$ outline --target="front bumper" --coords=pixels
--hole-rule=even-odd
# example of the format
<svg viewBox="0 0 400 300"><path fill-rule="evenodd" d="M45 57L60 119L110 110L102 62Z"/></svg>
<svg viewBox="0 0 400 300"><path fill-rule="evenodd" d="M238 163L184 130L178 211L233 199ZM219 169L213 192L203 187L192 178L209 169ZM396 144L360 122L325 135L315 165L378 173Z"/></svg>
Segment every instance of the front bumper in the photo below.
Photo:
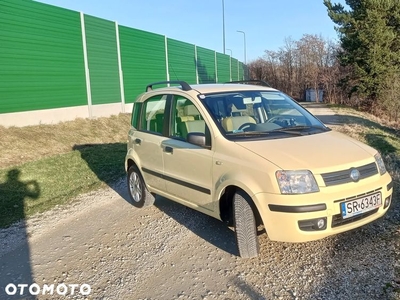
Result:
<svg viewBox="0 0 400 300"><path fill-rule="evenodd" d="M333 187L320 187L320 192L310 194L294 195L289 195L260 193L253 196L257 199L253 199L259 211L269 238L274 241L291 242L304 242L321 239L325 237L347 231L362 226L375 220L383 216L387 211L390 206L393 189L393 185L390 175L387 173L382 176L375 176L362 182L340 185ZM349 199L371 194L380 191L382 199L382 205L378 208L356 216L344 220L341 215L340 203Z"/></svg>

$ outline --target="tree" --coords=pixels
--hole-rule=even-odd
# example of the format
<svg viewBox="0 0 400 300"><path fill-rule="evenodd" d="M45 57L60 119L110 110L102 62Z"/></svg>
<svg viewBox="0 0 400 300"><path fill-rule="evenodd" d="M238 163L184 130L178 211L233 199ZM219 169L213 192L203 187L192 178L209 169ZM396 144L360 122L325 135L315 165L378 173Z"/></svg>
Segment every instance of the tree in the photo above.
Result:
<svg viewBox="0 0 400 300"><path fill-rule="evenodd" d="M348 11L342 4L334 4L329 0L324 0L324 3L328 10L328 15L337 26L335 27L339 35L342 50L338 55L341 64L349 70L348 76L342 78L342 87L347 89L349 97L355 96L360 99L358 105L364 105L367 109L371 110L375 107L379 106L381 99L386 94L387 83L390 78L400 78L400 7L397 0L346 0Z"/></svg>
<svg viewBox="0 0 400 300"><path fill-rule="evenodd" d="M297 43L297 48L299 65L299 69L302 73L299 77L298 82L302 84L304 88L311 88L316 91L316 100L319 101L319 91L322 86L322 77L325 66L326 59L327 55L326 43L322 37L315 35L311 35L305 34Z"/></svg>
<svg viewBox="0 0 400 300"><path fill-rule="evenodd" d="M285 38L283 47L276 51L266 50L263 57L249 63L250 78L263 80L271 84L273 87L283 91L296 99L302 99L306 89L309 88L315 89L318 93L321 87L324 91L324 96L326 101L333 102L341 102L340 99L341 92L337 90L337 85L340 69L336 55L338 51L338 45L332 42L324 40L321 36L305 34L299 41L295 41L290 38Z"/></svg>

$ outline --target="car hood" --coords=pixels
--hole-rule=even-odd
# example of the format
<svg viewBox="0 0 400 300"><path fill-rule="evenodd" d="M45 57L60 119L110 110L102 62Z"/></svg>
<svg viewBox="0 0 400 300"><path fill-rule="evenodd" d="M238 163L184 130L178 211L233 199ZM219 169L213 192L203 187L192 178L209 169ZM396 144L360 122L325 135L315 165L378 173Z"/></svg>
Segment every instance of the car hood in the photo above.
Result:
<svg viewBox="0 0 400 300"><path fill-rule="evenodd" d="M237 142L238 145L258 155L274 164L281 169L286 170L310 170L315 174L319 174L363 165L374 161L373 155L378 151L343 134L332 131L322 133L311 135L278 139L251 141L243 141Z"/></svg>

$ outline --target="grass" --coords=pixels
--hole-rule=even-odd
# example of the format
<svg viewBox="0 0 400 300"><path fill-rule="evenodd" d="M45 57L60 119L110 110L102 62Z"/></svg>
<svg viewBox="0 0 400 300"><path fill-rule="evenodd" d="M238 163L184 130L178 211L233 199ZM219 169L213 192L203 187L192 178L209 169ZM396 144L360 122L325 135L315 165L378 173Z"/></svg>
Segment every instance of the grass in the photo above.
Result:
<svg viewBox="0 0 400 300"><path fill-rule="evenodd" d="M399 124L395 124L367 113L357 111L351 108L338 106L331 106L331 109L335 111L339 116L339 123L342 125L330 125L331 128L346 134L371 146L380 151L385 161L387 167L395 182L398 184L400 183L400 135Z"/></svg>
<svg viewBox="0 0 400 300"><path fill-rule="evenodd" d="M73 198L79 194L97 189L108 184L111 184L124 175L124 159L126 152L126 142L130 116L122 114L108 118L102 118L91 120L79 120L52 125L43 125L20 128L8 128L0 127L1 140L0 145L1 156L0 165L0 228L6 227L19 220L50 209L55 206L69 203Z"/></svg>

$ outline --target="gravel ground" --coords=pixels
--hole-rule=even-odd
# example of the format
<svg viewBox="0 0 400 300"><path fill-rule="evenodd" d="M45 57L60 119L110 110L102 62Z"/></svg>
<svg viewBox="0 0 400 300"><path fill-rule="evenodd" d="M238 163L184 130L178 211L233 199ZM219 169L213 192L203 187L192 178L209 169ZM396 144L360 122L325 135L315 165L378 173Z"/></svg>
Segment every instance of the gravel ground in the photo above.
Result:
<svg viewBox="0 0 400 300"><path fill-rule="evenodd" d="M38 295L39 299L247 299L400 299L400 203L396 198L389 212L384 218L356 230L318 241L300 244L279 243L270 241L266 234L259 235L261 252L259 258L241 259L238 255L233 231L219 221L163 198L157 197L154 206L143 209L135 209L127 200L125 181L121 180L113 186L93 193L81 195L75 204L67 208L58 208L0 231L0 299L36 299L18 295L7 296L4 288L8 283L19 284L57 285L90 284L91 294L86 297L77 292L73 295ZM322 112L324 117L331 112ZM332 116L331 122L338 121Z"/></svg>

